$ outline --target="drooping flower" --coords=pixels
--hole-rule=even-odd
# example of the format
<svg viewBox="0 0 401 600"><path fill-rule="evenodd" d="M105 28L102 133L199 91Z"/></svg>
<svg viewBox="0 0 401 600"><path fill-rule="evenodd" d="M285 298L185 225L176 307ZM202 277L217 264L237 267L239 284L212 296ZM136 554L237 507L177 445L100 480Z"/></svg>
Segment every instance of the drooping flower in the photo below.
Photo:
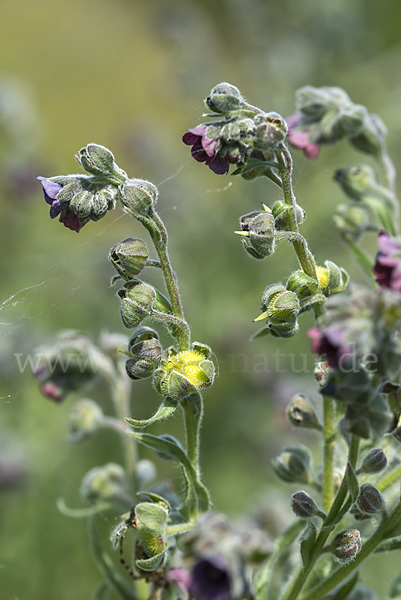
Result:
<svg viewBox="0 0 401 600"><path fill-rule="evenodd" d="M64 224L64 226L74 231L78 232L89 220L90 219L82 220L69 209L69 202L62 202L58 200L58 196L63 187L61 184L56 182L51 179L40 176L36 178L42 183L44 196L46 203L50 205L50 217L53 219L59 215L60 215L59 221Z"/></svg>
<svg viewBox="0 0 401 600"><path fill-rule="evenodd" d="M302 149L307 157L312 159L316 159L319 153L320 148L319 144L312 142L310 138L310 133L306 127L301 126L302 117L300 113L296 113L286 119L288 127L288 142L295 147Z"/></svg>
<svg viewBox="0 0 401 600"><path fill-rule="evenodd" d="M320 356L325 357L330 367L336 368L340 368L344 366L344 361L350 354L350 346L346 343L344 330L336 327L328 327L323 329L317 328L313 328L308 331L309 336L312 340L312 351Z"/></svg>
<svg viewBox="0 0 401 600"><path fill-rule="evenodd" d="M189 587L189 593L197 600L229 600L232 598L231 589L231 582L229 570L227 562L223 558L216 556L207 558L203 558L197 562L192 571L191 576L191 581Z"/></svg>
<svg viewBox="0 0 401 600"><path fill-rule="evenodd" d="M378 240L379 252L378 252L373 270L378 284L383 287L389 288L394 291L401 292L401 247L400 243L386 232L382 231L379 235Z"/></svg>
<svg viewBox="0 0 401 600"><path fill-rule="evenodd" d="M200 162L205 162L208 167L217 174L224 174L228 172L230 161L230 157L228 155L223 158L216 152L218 141L207 137L207 129L202 126L190 129L183 136L182 141L187 145L192 146L191 153L194 159ZM231 162L235 162L233 159Z"/></svg>

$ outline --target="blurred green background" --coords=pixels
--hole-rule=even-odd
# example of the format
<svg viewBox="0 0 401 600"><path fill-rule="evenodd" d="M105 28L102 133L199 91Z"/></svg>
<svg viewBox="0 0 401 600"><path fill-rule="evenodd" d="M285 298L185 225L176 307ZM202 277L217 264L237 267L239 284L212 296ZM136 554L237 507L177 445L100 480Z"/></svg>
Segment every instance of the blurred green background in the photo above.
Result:
<svg viewBox="0 0 401 600"><path fill-rule="evenodd" d="M284 418L284 406L295 391L309 392L318 399L310 374L302 375L303 361L290 358L310 347L305 334L313 319L304 317L296 339L250 342L263 288L289 274L296 264L290 248L280 246L274 258L262 262L250 260L233 234L240 215L279 199L278 192L268 181L245 182L240 179L218 176L193 160L180 138L187 128L202 122L203 100L215 83L226 80L238 86L250 102L285 115L293 113L295 89L305 84L344 86L353 100L380 114L389 127L389 150L397 166L401 157L401 72L400 3L395 0L278 1L258 0L147 0L105 0L35 1L3 2L0 65L0 226L1 230L0 361L0 599L90 599L99 577L88 550L85 522L67 519L56 510L56 498L63 497L70 506L80 506L79 482L89 468L120 458L120 445L112 433L99 435L81 446L67 443L67 417L73 398L58 406L44 399L29 372L19 373L14 353L27 354L40 343L51 342L59 329L80 329L96 338L101 330L122 332L118 301L109 283L113 271L106 258L109 247L128 236L144 236L141 227L116 211L76 234L49 218L37 177L78 171L73 154L89 141L111 147L120 166L132 176L147 178L160 185L160 212L170 232L170 253L181 283L186 315L193 328L194 338L213 346L220 366L219 379L205 395L206 414L203 430L203 470L217 509L234 515L271 502L276 520L279 506L283 523L290 518L289 488L273 479L269 461L286 441L316 444L315 437L292 432ZM334 170L363 160L344 143L324 148L317 162L308 162L299 152L295 157L294 181L298 200L309 215L303 229L321 265L328 258L343 265L360 281L364 278L340 243L331 219L335 205L343 199L332 178ZM383 594L398 562L381 556L364 571L364 582ZM134 386L133 413L142 419L154 412L159 400L147 381ZM89 393L108 411L109 402L100 386ZM180 431L178 421L154 428L155 433ZM275 373L274 351L283 352L282 373ZM165 462L156 462L161 476L166 472Z"/></svg>

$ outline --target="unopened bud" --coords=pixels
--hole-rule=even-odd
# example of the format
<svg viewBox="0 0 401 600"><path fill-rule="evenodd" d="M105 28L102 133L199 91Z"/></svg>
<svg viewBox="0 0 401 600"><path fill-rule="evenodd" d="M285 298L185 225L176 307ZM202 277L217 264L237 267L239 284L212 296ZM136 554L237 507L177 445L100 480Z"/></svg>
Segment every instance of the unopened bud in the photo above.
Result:
<svg viewBox="0 0 401 600"><path fill-rule="evenodd" d="M279 200L273 205L272 209L272 213L275 219L275 225L276 229L281 230L289 230L289 214L294 210L293 206L284 201ZM306 218L306 214L304 210L297 204L295 209L296 213L297 223L299 224L303 222Z"/></svg>
<svg viewBox="0 0 401 600"><path fill-rule="evenodd" d="M258 115L255 119L256 127L255 138L254 143L255 147L264 150L268 150L273 148L285 140L288 132L288 127L286 122L281 115L275 112L269 112L262 116Z"/></svg>
<svg viewBox="0 0 401 600"><path fill-rule="evenodd" d="M303 394L300 393L293 396L288 405L286 411L287 418L291 424L297 427L317 429L321 430L321 425L318 420L315 410L309 398Z"/></svg>
<svg viewBox="0 0 401 600"><path fill-rule="evenodd" d="M242 235L243 246L248 253L255 258L262 259L274 253L275 243L274 237L275 233L274 217L269 211L261 211L259 212L254 212L244 215L240 219L241 232L246 232L247 235Z"/></svg>
<svg viewBox="0 0 401 600"><path fill-rule="evenodd" d="M371 190L372 186L376 185L375 175L373 169L368 165L363 164L350 167L346 169L340 169L335 172L334 178L341 186L344 192L352 199L360 202L366 194Z"/></svg>
<svg viewBox="0 0 401 600"><path fill-rule="evenodd" d="M110 251L109 255L109 259L116 270L124 279L129 280L138 275L144 267L149 256L147 246L143 240L135 238L127 238L113 247Z"/></svg>
<svg viewBox="0 0 401 600"><path fill-rule="evenodd" d="M126 371L130 378L135 380L151 376L159 364L162 352L162 349L159 341L157 332L151 328L145 327L141 327L133 333L128 343L130 357L126 364Z"/></svg>
<svg viewBox="0 0 401 600"><path fill-rule="evenodd" d="M222 82L214 87L211 92L209 97L205 101L206 105L214 112L223 114L238 110L244 106L245 102L238 88L226 82Z"/></svg>
<svg viewBox="0 0 401 600"><path fill-rule="evenodd" d="M350 139L351 143L359 150L365 153L375 156L379 155L382 151L387 133L386 127L380 117L375 114L370 114L365 118L363 127L359 133Z"/></svg>
<svg viewBox="0 0 401 600"><path fill-rule="evenodd" d="M262 314L256 320L266 319L266 324L272 334L281 337L292 337L297 332L298 328L297 318L300 308L298 297L294 292L288 291L285 287L280 284L272 284L267 287L263 293L261 306Z"/></svg>
<svg viewBox="0 0 401 600"><path fill-rule="evenodd" d="M84 477L81 484L80 491L82 497L92 503L102 501L106 502L126 497L126 488L125 475L123 467L115 463L109 463L103 466L91 469Z"/></svg>
<svg viewBox="0 0 401 600"><path fill-rule="evenodd" d="M132 328L138 326L141 322L144 319L151 314L156 296L156 290L151 286L142 282L138 281L131 284L122 289L117 293L121 299L121 307L120 305L121 316L123 323L127 328Z"/></svg>
<svg viewBox="0 0 401 600"><path fill-rule="evenodd" d="M378 473L382 471L386 468L387 464L387 458L385 454L382 449L375 448L370 451L364 458L361 466L358 471L359 474Z"/></svg>
<svg viewBox="0 0 401 600"><path fill-rule="evenodd" d="M323 293L327 296L343 291L347 285L349 277L345 270L339 267L331 261L327 260L325 262L325 267L317 267L316 270L319 283Z"/></svg>
<svg viewBox="0 0 401 600"><path fill-rule="evenodd" d="M126 178L126 174L116 165L114 157L111 151L102 145L91 143L79 150L75 157L87 173L97 176L110 177L116 176Z"/></svg>
<svg viewBox="0 0 401 600"><path fill-rule="evenodd" d="M130 179L123 185L121 192L121 201L127 212L135 217L137 215L146 215L149 213L150 209L154 207L157 201L158 193L157 187L152 183L148 181L140 179Z"/></svg>
<svg viewBox="0 0 401 600"><path fill-rule="evenodd" d="M385 510L385 504L384 499L380 491L376 489L373 485L369 484L363 484L360 488L358 497L357 502L358 507L363 513L371 515Z"/></svg>
<svg viewBox="0 0 401 600"><path fill-rule="evenodd" d="M293 272L287 281L286 285L286 289L297 294L298 298L304 298L313 294L317 294L319 291L319 286L317 280L307 275L302 271L298 270Z"/></svg>
<svg viewBox="0 0 401 600"><path fill-rule="evenodd" d="M320 511L315 502L310 495L303 491L299 491L292 495L291 504L292 510L294 511L295 515L301 518L310 518L316 516L318 516L325 519L326 515L321 511Z"/></svg>
<svg viewBox="0 0 401 600"><path fill-rule="evenodd" d="M353 560L360 551L362 546L360 532L357 530L353 529L351 530L345 530L336 535L330 546L330 549L333 555L342 563L347 563Z"/></svg>
<svg viewBox="0 0 401 600"><path fill-rule="evenodd" d="M103 419L103 412L97 403L89 399L82 399L77 402L73 406L69 416L70 441L75 442L79 442L88 438L97 430Z"/></svg>
<svg viewBox="0 0 401 600"><path fill-rule="evenodd" d="M309 483L312 481L311 470L311 457L308 449L301 446L287 446L282 449L280 454L272 460L272 467L278 477L284 481L291 483L299 482L300 483Z"/></svg>
<svg viewBox="0 0 401 600"><path fill-rule="evenodd" d="M369 225L369 217L366 208L362 205L355 203L350 203L348 204L342 204L338 205L336 213L333 218L337 228L341 234L346 237L350 237L357 241L360 236L367 228Z"/></svg>

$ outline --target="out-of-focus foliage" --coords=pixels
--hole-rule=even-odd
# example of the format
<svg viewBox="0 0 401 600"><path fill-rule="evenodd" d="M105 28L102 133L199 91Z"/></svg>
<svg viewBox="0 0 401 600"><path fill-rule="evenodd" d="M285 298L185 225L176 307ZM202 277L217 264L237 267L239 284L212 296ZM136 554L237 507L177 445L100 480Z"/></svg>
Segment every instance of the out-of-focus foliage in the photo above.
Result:
<svg viewBox="0 0 401 600"><path fill-rule="evenodd" d="M266 502L275 486L272 503L286 501L271 473L270 459L294 434L284 420L284 407L295 391L316 393L298 352L305 350L305 324L296 339L248 342L256 327L250 321L259 313L258 299L268 283L275 282L284 269L277 262L249 260L234 235L238 216L279 199L276 189L266 181L247 182L216 175L191 160L180 136L203 117L201 100L218 81L227 80L238 86L251 102L286 115L293 113L294 93L299 85L338 85L347 90L353 100L380 114L389 127L389 150L397 167L401 161L401 120L399 116L401 40L399 29L401 6L396 0L378 3L374 0L323 2L316 0L269 2L262 0L148 0L88 0L21 2L3 6L0 63L0 241L1 247L0 348L0 452L1 572L0 598L89 598L99 578L88 550L87 533L80 520L71 521L56 511L56 499L62 495L72 507L79 505L79 480L93 466L120 460L120 447L114 435L102 432L84 445L67 444L69 401L57 407L41 397L25 360L35 346L52 340L59 329L82 329L96 338L102 329L122 331L117 298L108 284L113 271L106 258L110 248L123 238L139 236L139 227L115 210L99 223L91 223L77 235L50 219L36 175L79 171L71 156L91 140L111 147L120 165L133 176L147 178L160 185L160 210L169 230L172 260L180 279L187 318L193 325L194 336L213 346L219 362L220 376L205 397L206 414L203 432L203 469L217 508L232 514ZM331 219L336 204L344 200L332 179L333 171L359 161L346 144L324 149L317 162L309 162L299 153L295 159L295 189L308 216L303 228L319 262L329 258L346 267L358 280L363 278L340 243ZM134 385L133 414L138 419L152 414L158 401L148 382L139 381ZM384 583L393 563L381 556L374 561ZM290 272L294 264L291 249L282 246L277 252ZM91 392L107 411L108 401L100 387ZM378 586L376 572L369 566L365 583ZM306 356L307 370L312 371L312 357ZM115 526L105 518L105 531Z"/></svg>

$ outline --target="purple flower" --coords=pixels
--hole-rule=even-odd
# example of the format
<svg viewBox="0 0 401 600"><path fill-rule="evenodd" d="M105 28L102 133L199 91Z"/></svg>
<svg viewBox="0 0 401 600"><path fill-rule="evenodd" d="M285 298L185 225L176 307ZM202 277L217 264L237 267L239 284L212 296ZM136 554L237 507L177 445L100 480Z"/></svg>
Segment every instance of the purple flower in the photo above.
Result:
<svg viewBox="0 0 401 600"><path fill-rule="evenodd" d="M376 261L373 269L377 282L380 286L389 288L394 291L401 292L401 247L398 241L390 236L387 232L382 231L379 235L378 240L379 251L376 257Z"/></svg>
<svg viewBox="0 0 401 600"><path fill-rule="evenodd" d="M59 215L60 215L59 221L64 224L64 226L74 231L79 232L82 227L88 222L88 220L82 221L74 214L69 209L69 202L60 202L57 197L63 186L50 179L39 176L37 178L42 184L45 201L50 205L50 217L53 219Z"/></svg>
<svg viewBox="0 0 401 600"><path fill-rule="evenodd" d="M194 567L191 574L191 581L189 587L189 593L197 600L229 600L232 598L231 589L231 580L227 563L222 557L217 557L204 558L198 561Z"/></svg>
<svg viewBox="0 0 401 600"><path fill-rule="evenodd" d="M230 157L227 152L223 159L216 151L217 143L218 143L216 139L211 139L207 137L207 129L204 127L197 127L189 130L184 134L182 141L187 145L192 146L191 153L194 159L200 162L205 162L208 167L217 174L225 174L228 172L230 162L236 162L237 157Z"/></svg>
<svg viewBox="0 0 401 600"><path fill-rule="evenodd" d="M319 144L315 143L310 140L310 134L307 128L298 127L302 120L301 114L297 113L287 118L286 120L288 127L288 140L291 145L303 149L306 156L312 159L316 159L319 153Z"/></svg>
<svg viewBox="0 0 401 600"><path fill-rule="evenodd" d="M330 367L336 368L338 369L344 366L344 360L350 356L350 347L345 341L345 335L343 330L335 327L329 327L325 329L313 328L308 331L308 335L312 340L312 351L320 356L325 357Z"/></svg>
<svg viewBox="0 0 401 600"><path fill-rule="evenodd" d="M60 387L54 382L50 381L45 381L47 382L43 383L40 389L42 394L47 398L54 401L55 403L59 403L63 401L66 395Z"/></svg>

